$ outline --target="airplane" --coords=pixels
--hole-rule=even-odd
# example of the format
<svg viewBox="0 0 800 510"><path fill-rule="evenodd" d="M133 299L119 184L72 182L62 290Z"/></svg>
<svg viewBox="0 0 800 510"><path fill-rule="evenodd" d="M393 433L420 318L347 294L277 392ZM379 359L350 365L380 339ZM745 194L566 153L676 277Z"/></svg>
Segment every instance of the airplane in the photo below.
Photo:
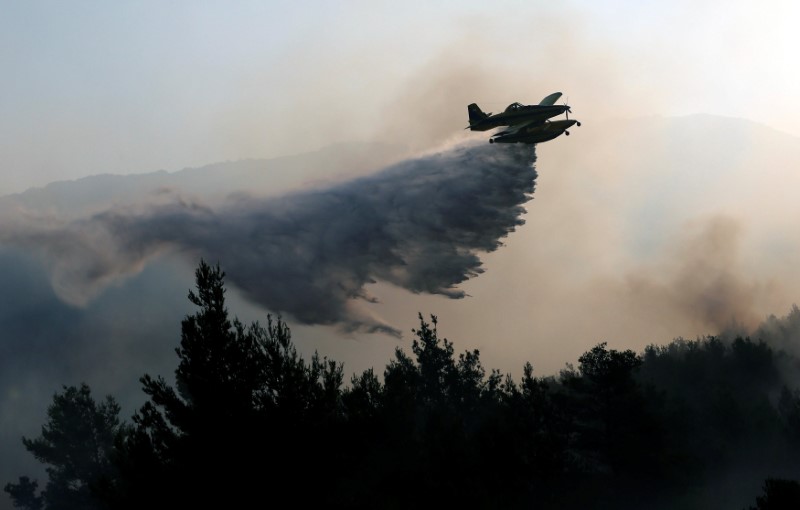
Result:
<svg viewBox="0 0 800 510"><path fill-rule="evenodd" d="M580 122L568 120L568 115L571 111L568 105L555 105L556 101L561 97L562 93L556 92L547 96L537 105L524 105L515 102L508 106L504 112L495 115L483 113L476 103L468 104L469 124L468 129L475 131L485 131L502 126L510 126L507 130L494 134L489 143L538 143L554 139L564 133L569 135L567 129L573 125L580 126ZM563 121L551 121L547 119L565 113L567 120Z"/></svg>
<svg viewBox="0 0 800 510"><path fill-rule="evenodd" d="M469 125L466 129L474 131L484 131L503 126L508 126L530 122L543 122L547 119L570 111L567 105L555 105L556 101L561 97L562 93L557 92L547 96L537 105L523 105L517 102L511 104L501 113L496 114L484 113L476 103L468 104Z"/></svg>

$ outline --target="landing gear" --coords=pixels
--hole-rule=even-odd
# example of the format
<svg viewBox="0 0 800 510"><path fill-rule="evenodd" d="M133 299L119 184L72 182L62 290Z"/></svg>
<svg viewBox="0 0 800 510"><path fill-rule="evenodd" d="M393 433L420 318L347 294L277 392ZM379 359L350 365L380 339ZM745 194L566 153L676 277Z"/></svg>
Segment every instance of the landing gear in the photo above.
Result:
<svg viewBox="0 0 800 510"><path fill-rule="evenodd" d="M491 138L489 141L490 144L493 144L494 142L493 138L492 140Z"/></svg>
<svg viewBox="0 0 800 510"><path fill-rule="evenodd" d="M579 127L582 125L580 124L582 123L578 122L575 124Z"/></svg>
<svg viewBox="0 0 800 510"><path fill-rule="evenodd" d="M571 134L567 131L564 131L564 133L567 137L568 136Z"/></svg>

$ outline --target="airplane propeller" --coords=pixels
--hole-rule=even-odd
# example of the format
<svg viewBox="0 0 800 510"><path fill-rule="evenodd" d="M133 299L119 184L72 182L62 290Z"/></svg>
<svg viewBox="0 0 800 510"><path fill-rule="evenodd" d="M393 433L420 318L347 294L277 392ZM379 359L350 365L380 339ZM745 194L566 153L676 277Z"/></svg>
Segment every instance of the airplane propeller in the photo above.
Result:
<svg viewBox="0 0 800 510"><path fill-rule="evenodd" d="M566 120L569 120L569 113L572 113L571 109L568 104L568 100L564 102L565 112ZM580 122L576 122L577 127L578 126L581 126Z"/></svg>

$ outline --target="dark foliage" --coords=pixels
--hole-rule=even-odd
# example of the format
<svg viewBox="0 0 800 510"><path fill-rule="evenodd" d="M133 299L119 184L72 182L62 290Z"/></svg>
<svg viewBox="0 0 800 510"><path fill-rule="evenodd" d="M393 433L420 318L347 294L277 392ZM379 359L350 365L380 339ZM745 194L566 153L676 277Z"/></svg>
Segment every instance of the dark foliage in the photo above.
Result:
<svg viewBox="0 0 800 510"><path fill-rule="evenodd" d="M800 508L800 485L797 481L780 479L767 479L764 484L763 489L763 495L756 497L756 507L750 507L750 510L795 510Z"/></svg>
<svg viewBox="0 0 800 510"><path fill-rule="evenodd" d="M237 320L229 320L224 298L223 272L202 262L196 272L197 292L191 292L188 297L200 310L183 320L175 389L162 378L142 377L143 389L151 398L134 417L133 431L119 443L118 463L123 474L115 491L108 495L114 507L122 508L153 507L153 494L159 494L159 501L166 507L244 506L248 502L273 498L275 490L304 493L309 486L321 491L333 480L332 468L340 455L336 440L341 420L340 391L342 380L342 366L315 355L308 364L297 354L285 323L269 318L265 328L256 323L246 327Z"/></svg>
<svg viewBox="0 0 800 510"><path fill-rule="evenodd" d="M124 437L125 430L120 424L118 417L120 408L111 396L107 397L104 402L97 404L91 395L90 389L85 383L79 387L64 387L63 392L54 396L53 402L48 409L48 421L42 428L41 435L35 439L23 438L23 444L38 460L47 466L48 481L41 494L37 494L38 483L25 476L21 477L18 484L9 483L4 487L16 507L32 510L46 509L93 509L106 508L97 496L117 475L111 461L115 437Z"/></svg>
<svg viewBox="0 0 800 510"><path fill-rule="evenodd" d="M42 438L24 443L40 460L54 466L46 489L38 495L36 482L24 477L5 488L21 508L168 508L269 506L287 500L331 508L403 508L434 507L575 509L580 508L706 508L720 475L742 472L759 480L774 473L800 474L800 393L785 376L786 354L774 352L767 344L740 338L728 343L714 337L648 347L642 355L597 345L580 357L577 369L569 366L557 377L534 377L532 364L525 364L521 380L483 368L478 350L456 354L452 343L438 335L436 316L415 328L411 356L398 348L381 376L370 368L343 385L343 366L315 354L308 363L295 351L287 325L280 319L245 326L229 316L225 306L224 272L202 261L196 272L197 289L188 296L199 310L183 320L174 386L161 377L144 376L141 381L149 400L134 416L132 426L120 427L112 400L95 408L85 387L57 395ZM775 508L794 497L796 482L768 479L757 508ZM86 429L98 432L101 442L72 451L72 444L85 443ZM66 403L78 400L87 411L69 419ZM752 501L752 494L743 494L739 501ZM59 441L51 432L64 429ZM56 503L55 494L67 494Z"/></svg>

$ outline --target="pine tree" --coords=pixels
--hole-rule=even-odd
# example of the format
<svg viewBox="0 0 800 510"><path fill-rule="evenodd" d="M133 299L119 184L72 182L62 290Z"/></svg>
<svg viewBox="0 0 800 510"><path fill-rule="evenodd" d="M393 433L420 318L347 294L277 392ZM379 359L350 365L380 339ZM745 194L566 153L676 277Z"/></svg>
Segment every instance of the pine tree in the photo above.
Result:
<svg viewBox="0 0 800 510"><path fill-rule="evenodd" d="M120 407L110 395L99 404L94 400L88 385L82 383L80 387L63 387L63 392L54 395L53 402L48 409L48 422L44 425L40 436L33 439L23 437L22 441L26 449L46 466L48 480L41 494L36 494L38 483L22 476L17 484L10 483L5 486L5 491L10 495L15 506L29 510L88 509L104 508L102 504L94 495L116 480L116 472L112 465L112 456L115 438L125 430L118 417Z"/></svg>

